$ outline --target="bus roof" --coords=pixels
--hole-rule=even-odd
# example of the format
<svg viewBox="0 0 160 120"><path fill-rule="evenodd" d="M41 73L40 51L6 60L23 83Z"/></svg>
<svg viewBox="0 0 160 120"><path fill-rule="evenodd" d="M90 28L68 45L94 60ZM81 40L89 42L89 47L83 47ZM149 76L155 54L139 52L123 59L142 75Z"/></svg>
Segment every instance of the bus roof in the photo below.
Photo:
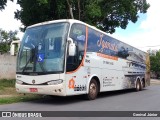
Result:
<svg viewBox="0 0 160 120"><path fill-rule="evenodd" d="M76 23L74 22L78 23L85 24L84 22L78 20L72 19L59 19L61 20L57 20L47 21L35 24L27 27L28 28L34 27L42 25L52 24L53 23L63 22Z"/></svg>

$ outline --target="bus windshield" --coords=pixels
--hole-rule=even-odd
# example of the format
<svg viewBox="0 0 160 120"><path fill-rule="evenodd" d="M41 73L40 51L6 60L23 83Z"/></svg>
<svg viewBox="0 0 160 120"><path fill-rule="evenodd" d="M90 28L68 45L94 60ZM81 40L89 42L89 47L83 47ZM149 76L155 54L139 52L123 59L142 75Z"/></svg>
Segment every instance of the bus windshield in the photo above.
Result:
<svg viewBox="0 0 160 120"><path fill-rule="evenodd" d="M21 48L20 46L19 54L17 60L17 72L20 73L39 73L44 74L56 72L63 72L64 70L64 60L67 36L69 27L69 23L62 22L60 23L56 23L44 25L39 26L30 28L27 29L21 43Z"/></svg>

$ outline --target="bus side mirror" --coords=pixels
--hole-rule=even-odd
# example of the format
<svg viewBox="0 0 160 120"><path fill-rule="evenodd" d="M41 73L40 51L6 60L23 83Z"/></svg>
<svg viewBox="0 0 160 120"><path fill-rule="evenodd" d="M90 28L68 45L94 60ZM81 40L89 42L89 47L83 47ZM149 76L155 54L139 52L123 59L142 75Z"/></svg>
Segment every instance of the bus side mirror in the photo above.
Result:
<svg viewBox="0 0 160 120"><path fill-rule="evenodd" d="M10 55L14 56L15 54L15 44L11 44L10 49Z"/></svg>
<svg viewBox="0 0 160 120"><path fill-rule="evenodd" d="M69 47L69 56L75 56L76 52L76 46L74 42L73 44L73 39L69 38L68 37Z"/></svg>

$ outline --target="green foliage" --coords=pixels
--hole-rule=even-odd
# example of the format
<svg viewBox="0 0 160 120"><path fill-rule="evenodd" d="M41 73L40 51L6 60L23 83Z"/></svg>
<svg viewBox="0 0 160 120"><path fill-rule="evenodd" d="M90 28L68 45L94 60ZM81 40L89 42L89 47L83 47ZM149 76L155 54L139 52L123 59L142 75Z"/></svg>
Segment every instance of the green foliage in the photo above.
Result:
<svg viewBox="0 0 160 120"><path fill-rule="evenodd" d="M151 52L150 57L151 71L155 72L156 73L160 72L160 51L158 51L154 54L152 53Z"/></svg>
<svg viewBox="0 0 160 120"><path fill-rule="evenodd" d="M0 29L0 51L1 53L5 53L9 51L10 49L10 43L15 40L20 39L16 37L16 36L18 32L16 31L10 31L8 32L4 30Z"/></svg>
<svg viewBox="0 0 160 120"><path fill-rule="evenodd" d="M16 37L16 36L18 32L16 31L12 31L12 30L8 32L4 30L0 29L0 43L10 43L14 40L20 39Z"/></svg>
<svg viewBox="0 0 160 120"><path fill-rule="evenodd" d="M0 43L0 52L3 53L7 53L10 49L10 45L5 43Z"/></svg>
<svg viewBox="0 0 160 120"><path fill-rule="evenodd" d="M28 101L37 100L42 98L43 97L39 95L29 94L25 95L23 94L19 94L17 93L15 88L13 87L2 87L2 89L0 85L0 105L3 104L8 104L20 102L24 102Z"/></svg>
<svg viewBox="0 0 160 120"><path fill-rule="evenodd" d="M15 18L21 20L25 27L23 30L28 26L37 23L45 21L60 19L66 19L71 18L71 13L69 7L70 6L71 6L74 19L78 19L85 22L95 26L99 28L104 31L111 33L115 32L115 28L118 27L125 29L130 21L134 23L136 22L139 16L138 15L139 11L141 13L146 13L150 5L145 1L147 0L18 0L18 4L20 5L22 9L15 12Z"/></svg>
<svg viewBox="0 0 160 120"><path fill-rule="evenodd" d="M3 104L9 104L19 102L23 102L27 101L36 100L41 98L43 97L39 95L29 94L25 95L21 94L18 94L16 91L15 84L16 80L14 79L9 79L11 80L5 79L1 79L0 82L0 105Z"/></svg>
<svg viewBox="0 0 160 120"><path fill-rule="evenodd" d="M14 96L8 97L0 98L0 105L5 104L9 104L13 103L22 102L31 101L40 99L43 97L36 95L24 95L26 96L22 95L24 96L16 96L12 97Z"/></svg>
<svg viewBox="0 0 160 120"><path fill-rule="evenodd" d="M0 10L6 9L5 8L6 4L7 4L7 0L0 0ZM13 3L13 0L9 0L12 1Z"/></svg>
<svg viewBox="0 0 160 120"><path fill-rule="evenodd" d="M0 81L0 95L4 92L2 91L6 91L7 88L11 87L15 87L15 81L17 80L12 79L14 80L10 79L12 80L3 79L1 80Z"/></svg>
<svg viewBox="0 0 160 120"><path fill-rule="evenodd" d="M30 25L45 21L56 19L60 19L66 18L65 13L67 5L64 4L67 3L63 0L29 0L31 1L25 0L18 0L18 4L21 6L22 10L17 10L15 13L15 18L21 20L21 21L24 25L26 27Z"/></svg>
<svg viewBox="0 0 160 120"><path fill-rule="evenodd" d="M0 80L0 87L14 87L15 85L15 81L17 80L13 79L9 80L5 79L1 79L3 80Z"/></svg>

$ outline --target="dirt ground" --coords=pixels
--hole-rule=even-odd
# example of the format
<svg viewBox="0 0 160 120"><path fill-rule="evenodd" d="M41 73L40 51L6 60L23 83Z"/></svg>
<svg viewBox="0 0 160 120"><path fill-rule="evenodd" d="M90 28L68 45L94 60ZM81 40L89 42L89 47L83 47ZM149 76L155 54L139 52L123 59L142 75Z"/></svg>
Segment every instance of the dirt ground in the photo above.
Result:
<svg viewBox="0 0 160 120"><path fill-rule="evenodd" d="M160 80L156 79L151 79L151 85L160 85Z"/></svg>

